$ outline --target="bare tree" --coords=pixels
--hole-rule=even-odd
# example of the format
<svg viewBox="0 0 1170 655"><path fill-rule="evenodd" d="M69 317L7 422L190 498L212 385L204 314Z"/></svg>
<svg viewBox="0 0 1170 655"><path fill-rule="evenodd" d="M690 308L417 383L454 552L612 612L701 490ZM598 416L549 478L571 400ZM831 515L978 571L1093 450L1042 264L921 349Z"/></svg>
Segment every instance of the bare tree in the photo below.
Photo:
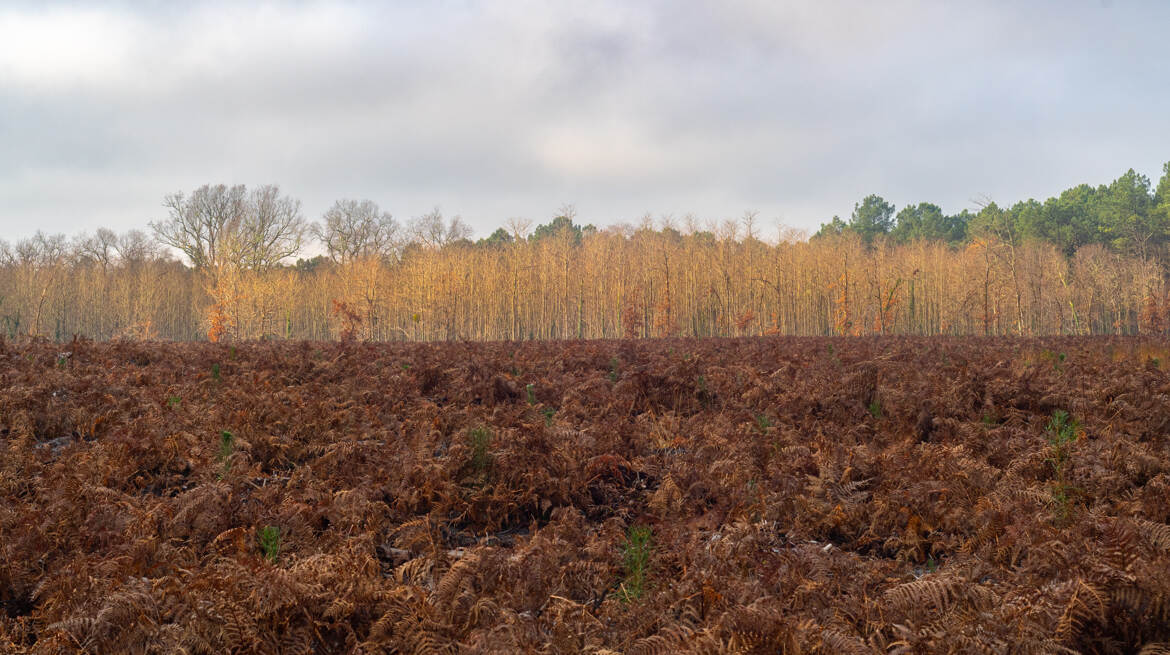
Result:
<svg viewBox="0 0 1170 655"><path fill-rule="evenodd" d="M243 185L228 187L222 184L214 186L205 185L195 190L189 197L180 192L167 195L163 204L170 216L164 221L150 223L150 227L161 242L182 252L194 268L203 271L213 270L223 263L224 242L232 232L238 229L243 219L246 190Z"/></svg>
<svg viewBox="0 0 1170 655"><path fill-rule="evenodd" d="M471 237L472 229L458 216L452 217L449 222L445 222L444 217L437 206L432 211L411 220L408 225L408 232L412 238L428 248L440 248L451 243Z"/></svg>
<svg viewBox="0 0 1170 655"><path fill-rule="evenodd" d="M507 220L506 224L508 229L512 235L514 240L518 242L528 237L532 227L532 220L520 217L512 217Z"/></svg>
<svg viewBox="0 0 1170 655"><path fill-rule="evenodd" d="M68 244L68 240L64 234L57 234L47 235L38 230L33 237L19 241L16 245L14 250L15 260L22 265L48 268L62 263L68 258L70 251Z"/></svg>
<svg viewBox="0 0 1170 655"><path fill-rule="evenodd" d="M181 251L196 269L208 271L227 265L257 270L270 268L299 251L306 229L299 201L280 194L279 187L272 185L263 186L249 194L244 186L204 185L187 197L181 192L168 195L163 204L169 211L168 219L149 224L160 242Z"/></svg>
<svg viewBox="0 0 1170 655"><path fill-rule="evenodd" d="M68 241L64 234L46 235L39 230L32 238L22 240L17 243L13 251L13 259L19 270L20 285L30 292L30 306L32 317L29 334L40 335L42 320L49 307L50 295L56 295L60 280L64 280L66 265L71 254Z"/></svg>
<svg viewBox="0 0 1170 655"><path fill-rule="evenodd" d="M455 242L469 239L473 233L472 228L464 222L460 216L456 215L450 219L447 229L447 237L446 244L450 244Z"/></svg>
<svg viewBox="0 0 1170 655"><path fill-rule="evenodd" d="M722 241L735 242L740 241L740 223L733 219L726 219L720 222L716 230L716 237Z"/></svg>
<svg viewBox="0 0 1170 655"><path fill-rule="evenodd" d="M104 270L118 264L132 264L161 259L165 253L160 244L144 231L135 229L119 234L108 228L100 228L92 235L83 232L73 239L73 252L79 261L96 263Z"/></svg>
<svg viewBox="0 0 1170 655"><path fill-rule="evenodd" d="M776 224L778 239L777 244L794 244L803 241L807 241L809 237L808 231L796 227L790 226L781 221Z"/></svg>
<svg viewBox="0 0 1170 655"><path fill-rule="evenodd" d="M119 263L128 264L135 264L162 259L166 255L158 242L143 230L134 229L119 235L114 248L117 254Z"/></svg>
<svg viewBox="0 0 1170 655"><path fill-rule="evenodd" d="M83 232L75 237L73 243L74 254L79 261L97 263L104 270L119 264L133 264L160 259L164 254L162 247L156 240L142 230L133 229L119 235L109 228L100 228L92 235Z"/></svg>
<svg viewBox="0 0 1170 655"><path fill-rule="evenodd" d="M277 185L265 185L253 190L248 196L242 225L233 234L235 260L241 262L244 268L254 270L266 270L299 253L308 226L301 213L301 204L299 200L282 195Z"/></svg>
<svg viewBox="0 0 1170 655"><path fill-rule="evenodd" d="M754 210L745 210L742 216L741 221L744 227L744 238L749 241L758 239L756 227L758 223L759 212Z"/></svg>
<svg viewBox="0 0 1170 655"><path fill-rule="evenodd" d="M83 233L77 236L74 241L74 249L78 258L84 261L91 261L97 264L104 270L114 263L116 256L117 235L113 230L106 228L99 228L93 236Z"/></svg>
<svg viewBox="0 0 1170 655"><path fill-rule="evenodd" d="M345 263L365 256L386 257L396 255L402 244L401 226L389 213L382 211L374 201L344 199L337 201L323 216L323 221L312 226L312 233L325 245L328 256L336 263Z"/></svg>

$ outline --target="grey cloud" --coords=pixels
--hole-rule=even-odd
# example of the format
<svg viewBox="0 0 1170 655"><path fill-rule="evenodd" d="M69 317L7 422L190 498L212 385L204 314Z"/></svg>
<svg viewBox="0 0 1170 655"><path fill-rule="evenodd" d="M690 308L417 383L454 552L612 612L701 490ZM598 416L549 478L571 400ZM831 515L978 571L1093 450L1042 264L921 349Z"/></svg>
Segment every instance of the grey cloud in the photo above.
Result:
<svg viewBox="0 0 1170 655"><path fill-rule="evenodd" d="M370 197L402 219L437 205L464 216L482 236L515 214L543 220L564 202L576 202L583 219L603 224L634 220L645 211L728 218L749 207L809 230L873 191L900 205L929 199L954 212L982 193L1004 202L1049 194L1081 181L1104 182L1132 166L1154 177L1167 155L1170 89L1157 68L1170 9L1162 3L943 3L605 2L601 3L472 2L448 4L206 4L179 9L168 3L68 6L11 5L0 10L0 36L15 25L40 39L0 48L0 231L9 239L44 230L140 227L158 216L163 195L209 182L280 183L315 219L338 197ZM76 42L54 41L55 34L80 34Z"/></svg>

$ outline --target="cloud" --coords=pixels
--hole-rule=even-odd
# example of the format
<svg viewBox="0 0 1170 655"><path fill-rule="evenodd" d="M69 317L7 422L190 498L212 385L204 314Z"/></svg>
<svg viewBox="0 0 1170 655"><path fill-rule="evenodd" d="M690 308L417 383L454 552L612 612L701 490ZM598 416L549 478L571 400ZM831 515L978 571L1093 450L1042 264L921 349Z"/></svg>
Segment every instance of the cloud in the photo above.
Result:
<svg viewBox="0 0 1170 655"><path fill-rule="evenodd" d="M127 75L132 61L133 45L143 26L131 17L98 10L77 10L54 8L41 12L0 10L0 60L0 79L4 79L9 93L22 88L33 91L51 91L77 86L99 86L117 81Z"/></svg>
<svg viewBox="0 0 1170 655"><path fill-rule="evenodd" d="M280 183L315 218L339 197L370 197L403 219L438 205L462 215L484 235L515 214L545 221L563 202L576 202L583 219L600 224L634 220L645 211L723 218L750 208L804 228L849 212L857 198L876 191L898 205L930 199L955 212L984 192L1005 203L1083 182L1105 182L1132 166L1156 176L1168 140L1170 86L1154 83L1167 5L1146 3L1022 6L1006 3L860 2L786 3L732 2L566 3L534 2L203 4L10 5L0 11L0 227L10 239L33 231L139 227L158 216L163 195L209 182Z"/></svg>

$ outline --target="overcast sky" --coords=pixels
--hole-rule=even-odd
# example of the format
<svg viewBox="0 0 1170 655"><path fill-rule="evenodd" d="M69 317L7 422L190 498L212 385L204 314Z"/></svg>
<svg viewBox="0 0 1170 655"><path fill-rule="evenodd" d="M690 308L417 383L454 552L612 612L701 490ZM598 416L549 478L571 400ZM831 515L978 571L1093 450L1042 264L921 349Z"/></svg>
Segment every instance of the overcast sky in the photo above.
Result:
<svg viewBox="0 0 1170 655"><path fill-rule="evenodd" d="M763 220L812 230L836 213L846 218L859 198L875 192L897 205L930 200L955 213L985 195L1002 203L1051 195L1080 182L1105 183L1132 167L1156 180L1170 154L1170 1L948 2L504 2L486 2L199 4L161 2L94 4L5 3L0 9L0 237L11 241L34 233L141 227L163 217L163 195L209 183L280 184L314 220L337 198L371 198L403 221L438 205L446 214L460 214L482 237L514 215L544 222L564 203L575 203L581 220L602 225L635 221L646 212L722 220L756 209Z"/></svg>

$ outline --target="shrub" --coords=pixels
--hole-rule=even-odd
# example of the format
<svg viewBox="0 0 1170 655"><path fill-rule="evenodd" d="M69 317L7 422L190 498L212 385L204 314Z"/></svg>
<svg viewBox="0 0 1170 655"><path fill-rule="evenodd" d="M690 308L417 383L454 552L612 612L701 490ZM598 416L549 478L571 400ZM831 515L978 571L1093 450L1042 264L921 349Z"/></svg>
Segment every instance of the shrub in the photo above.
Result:
<svg viewBox="0 0 1170 655"><path fill-rule="evenodd" d="M652 540L652 529L647 526L632 526L628 529L626 541L623 547L623 568L625 576L619 587L619 597L626 602L640 598L644 595L646 577L649 566L649 559L653 547Z"/></svg>
<svg viewBox="0 0 1170 655"><path fill-rule="evenodd" d="M234 436L231 432L224 430L221 434L218 446L216 459L222 466L222 470L217 477L221 479L231 470L231 457L235 449Z"/></svg>
<svg viewBox="0 0 1170 655"><path fill-rule="evenodd" d="M766 414L758 414L755 419L756 427L761 434L766 434L768 428L772 427L772 421Z"/></svg>
<svg viewBox="0 0 1170 655"><path fill-rule="evenodd" d="M491 466L491 456L488 450L492 440L492 434L486 427L480 426L470 430L468 434L468 442L471 453L468 462L471 469L477 473L483 473Z"/></svg>
<svg viewBox="0 0 1170 655"><path fill-rule="evenodd" d="M1065 524L1070 517L1072 488L1067 481L1067 474L1071 445L1080 434L1080 424L1065 411L1055 410L1046 427L1047 437L1050 449L1047 461L1052 466L1054 478L1052 489L1053 498L1057 506L1055 518L1058 524Z"/></svg>
<svg viewBox="0 0 1170 655"><path fill-rule="evenodd" d="M217 460L222 462L230 458L234 451L234 436L230 431L222 430L217 455Z"/></svg>
<svg viewBox="0 0 1170 655"><path fill-rule="evenodd" d="M269 525L262 528L258 531L258 537L260 548L265 558L270 562L275 563L279 555L281 548L281 534L280 527Z"/></svg>

